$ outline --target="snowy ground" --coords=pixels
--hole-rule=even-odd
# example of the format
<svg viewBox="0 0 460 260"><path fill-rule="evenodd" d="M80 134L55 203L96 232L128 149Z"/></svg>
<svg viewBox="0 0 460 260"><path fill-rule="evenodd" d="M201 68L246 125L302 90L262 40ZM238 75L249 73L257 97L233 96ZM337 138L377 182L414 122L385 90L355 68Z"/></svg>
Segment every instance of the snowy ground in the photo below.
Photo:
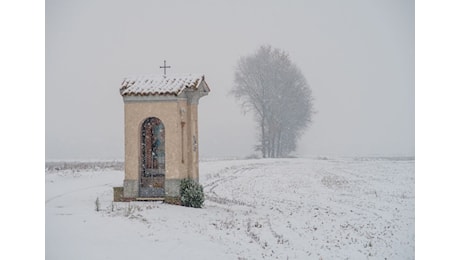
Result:
<svg viewBox="0 0 460 260"><path fill-rule="evenodd" d="M210 161L200 163L200 179L206 194L205 208L196 209L151 202L112 203L112 186L122 186L123 172L119 170L89 169L79 172L68 169L46 172L46 259L376 259L413 259L415 242L414 225L414 160L362 159L277 159ZM96 211L95 201L98 197L101 211Z"/></svg>

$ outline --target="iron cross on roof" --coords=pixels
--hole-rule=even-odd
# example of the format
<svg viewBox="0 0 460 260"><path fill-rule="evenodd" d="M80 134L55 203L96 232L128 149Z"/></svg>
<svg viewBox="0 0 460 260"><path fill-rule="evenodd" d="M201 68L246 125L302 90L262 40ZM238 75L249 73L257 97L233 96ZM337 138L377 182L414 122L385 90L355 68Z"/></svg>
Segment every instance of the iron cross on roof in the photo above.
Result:
<svg viewBox="0 0 460 260"><path fill-rule="evenodd" d="M164 76L166 76L166 70L167 68L171 68L171 66L166 66L166 60L164 60L164 66L161 66L159 67L164 69Z"/></svg>

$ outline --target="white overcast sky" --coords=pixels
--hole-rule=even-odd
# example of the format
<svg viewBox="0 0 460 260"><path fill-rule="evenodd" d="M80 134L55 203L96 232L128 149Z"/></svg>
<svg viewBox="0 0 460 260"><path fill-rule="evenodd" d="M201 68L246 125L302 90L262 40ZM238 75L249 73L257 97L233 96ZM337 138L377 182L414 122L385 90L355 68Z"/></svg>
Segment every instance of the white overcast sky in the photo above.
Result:
<svg viewBox="0 0 460 260"><path fill-rule="evenodd" d="M288 52L293 62L298 65L306 77L314 95L316 112L312 124L299 143L297 154L308 156L381 156L404 155L413 156L415 151L414 52L414 1L402 0L386 0L266 1L122 1L78 0L73 1L46 0L46 160L99 160L123 159L123 102L118 90L124 76L163 73L159 67L165 58L171 67L169 73L204 73L212 92L201 100L199 107L200 157L247 157L256 143L256 129L250 114L243 115L238 104L228 93L233 83L234 68L239 58L253 53L261 45L268 44Z"/></svg>

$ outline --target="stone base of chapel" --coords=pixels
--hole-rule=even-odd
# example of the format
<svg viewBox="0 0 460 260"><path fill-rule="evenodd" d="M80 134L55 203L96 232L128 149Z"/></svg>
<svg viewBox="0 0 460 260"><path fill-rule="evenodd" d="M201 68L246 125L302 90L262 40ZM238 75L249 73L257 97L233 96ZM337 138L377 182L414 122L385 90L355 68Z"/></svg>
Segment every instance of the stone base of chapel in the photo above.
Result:
<svg viewBox="0 0 460 260"><path fill-rule="evenodd" d="M114 202L121 202L149 200L149 201L162 200L166 203L180 205L180 184L182 179L165 179L165 192L164 196L148 197L139 197L139 180L124 180L124 184L123 187L113 187L113 193L114 197L113 198Z"/></svg>

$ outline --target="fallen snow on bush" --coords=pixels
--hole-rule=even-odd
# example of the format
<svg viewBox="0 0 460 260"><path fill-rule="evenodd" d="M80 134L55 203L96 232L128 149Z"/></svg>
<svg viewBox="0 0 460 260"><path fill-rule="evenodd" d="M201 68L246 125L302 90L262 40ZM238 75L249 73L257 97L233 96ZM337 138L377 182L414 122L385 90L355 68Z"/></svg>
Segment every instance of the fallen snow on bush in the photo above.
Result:
<svg viewBox="0 0 460 260"><path fill-rule="evenodd" d="M200 163L200 182L203 186L206 197L204 207L200 209L163 204L159 202L148 202L112 203L112 187L123 185L123 171L103 170L73 173L55 171L46 173L46 259L265 259L414 259L414 160L377 159L277 159L210 161ZM99 203L99 211L96 211L96 199Z"/></svg>

